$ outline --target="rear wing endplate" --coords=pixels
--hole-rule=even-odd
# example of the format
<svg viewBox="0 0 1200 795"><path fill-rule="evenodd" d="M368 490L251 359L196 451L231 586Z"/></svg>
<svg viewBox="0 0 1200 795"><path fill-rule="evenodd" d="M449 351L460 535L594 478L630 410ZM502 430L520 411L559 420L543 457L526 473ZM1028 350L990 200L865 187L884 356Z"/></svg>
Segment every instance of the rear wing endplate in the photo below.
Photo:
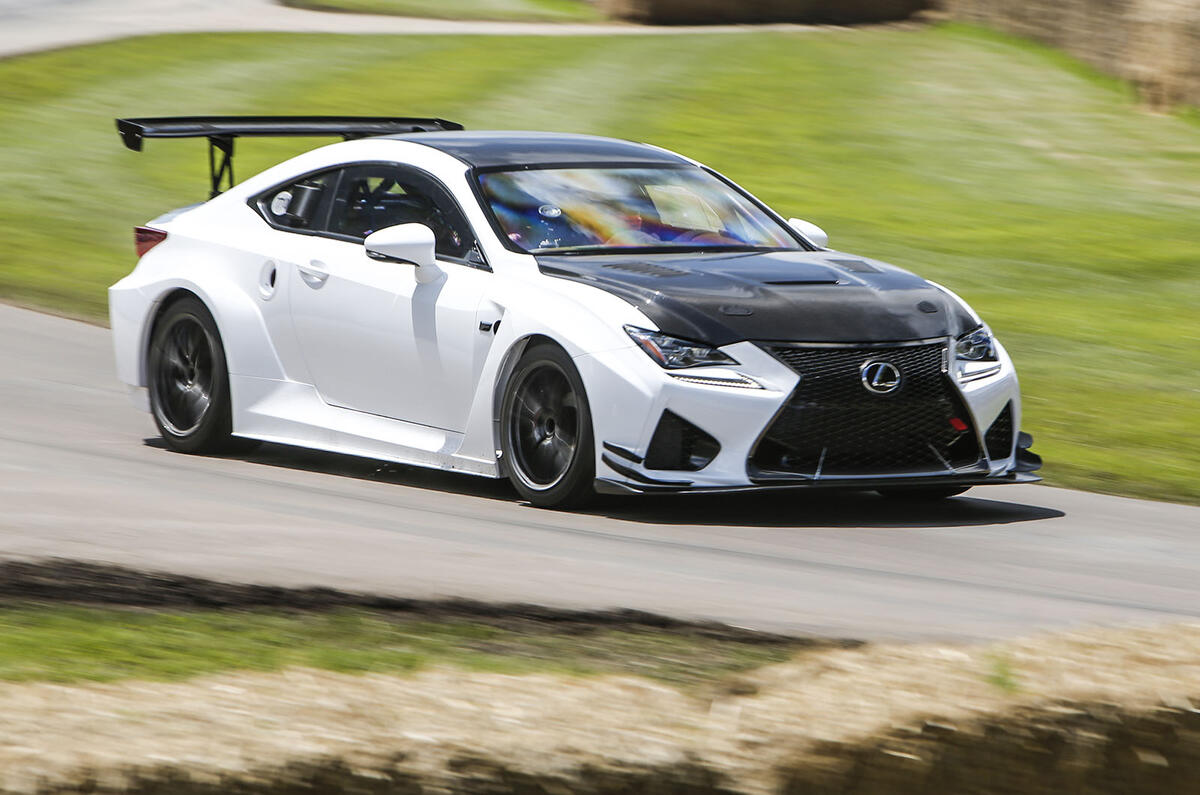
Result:
<svg viewBox="0 0 1200 795"><path fill-rule="evenodd" d="M234 182L232 163L235 139L239 137L288 137L339 136L346 140L375 136L417 132L463 130L462 124L435 118L381 117L295 116L213 116L209 117L172 117L116 119L117 128L125 146L134 151L142 151L145 138L188 138L203 137L208 139L211 189L210 198L221 194L223 182L229 188ZM222 154L218 163L218 151Z"/></svg>

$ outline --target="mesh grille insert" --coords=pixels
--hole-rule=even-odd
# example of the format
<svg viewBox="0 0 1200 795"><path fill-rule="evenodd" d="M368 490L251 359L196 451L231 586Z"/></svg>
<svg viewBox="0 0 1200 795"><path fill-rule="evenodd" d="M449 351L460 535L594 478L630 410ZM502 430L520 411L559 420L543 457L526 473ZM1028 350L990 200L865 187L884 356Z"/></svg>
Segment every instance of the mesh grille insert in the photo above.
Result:
<svg viewBox="0 0 1200 795"><path fill-rule="evenodd" d="M761 346L801 375L800 383L750 455L751 468L761 473L786 473L811 477L889 475L924 472L940 472L977 465L981 454L969 414L945 372L946 344L937 343L890 347L824 348L765 344ZM902 374L899 386L888 394L874 394L863 385L862 368L867 362L888 362Z"/></svg>
<svg viewBox="0 0 1200 795"><path fill-rule="evenodd" d="M1013 444L1013 430L1012 407L1011 401L1004 408L989 428L985 435L985 443L989 458L996 462L1007 458L1012 454Z"/></svg>

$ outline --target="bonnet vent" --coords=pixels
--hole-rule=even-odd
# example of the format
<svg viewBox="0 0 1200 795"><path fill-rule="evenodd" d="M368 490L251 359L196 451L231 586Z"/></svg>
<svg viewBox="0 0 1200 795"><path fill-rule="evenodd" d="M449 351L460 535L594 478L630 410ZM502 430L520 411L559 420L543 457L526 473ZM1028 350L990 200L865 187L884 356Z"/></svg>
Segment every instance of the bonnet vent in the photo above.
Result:
<svg viewBox="0 0 1200 795"><path fill-rule="evenodd" d="M659 278L689 275L687 271L663 265L641 262L622 262L606 264L602 267L618 270Z"/></svg>
<svg viewBox="0 0 1200 795"><path fill-rule="evenodd" d="M865 273L876 273L881 271L866 261L854 259L831 259L829 262L852 272Z"/></svg>

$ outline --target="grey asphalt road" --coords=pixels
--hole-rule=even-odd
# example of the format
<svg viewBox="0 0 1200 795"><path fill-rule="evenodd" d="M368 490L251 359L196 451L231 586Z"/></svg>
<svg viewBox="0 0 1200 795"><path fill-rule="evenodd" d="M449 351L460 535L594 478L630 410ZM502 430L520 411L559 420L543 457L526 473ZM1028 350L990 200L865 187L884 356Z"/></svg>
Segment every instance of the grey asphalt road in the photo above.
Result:
<svg viewBox="0 0 1200 795"><path fill-rule="evenodd" d="M286 585L320 585L409 596L457 596L587 608L628 607L768 629L878 639L989 638L1067 626L1188 620L1200 615L1200 509L1035 486L989 486L937 506L903 506L868 495L785 494L612 500L587 513L548 512L522 505L504 483L275 446L241 458L205 458L170 453L159 445L149 416L135 410L113 375L109 333L103 328L0 305L0 558L56 556L222 579Z"/></svg>
<svg viewBox="0 0 1200 795"><path fill-rule="evenodd" d="M815 31L822 27L789 24L749 26L685 26L653 27L627 24L591 24L452 20L322 12L282 6L273 0L0 0L0 57L139 35L184 32L269 31L307 33L496 35L657 35L693 33L733 33L764 30Z"/></svg>

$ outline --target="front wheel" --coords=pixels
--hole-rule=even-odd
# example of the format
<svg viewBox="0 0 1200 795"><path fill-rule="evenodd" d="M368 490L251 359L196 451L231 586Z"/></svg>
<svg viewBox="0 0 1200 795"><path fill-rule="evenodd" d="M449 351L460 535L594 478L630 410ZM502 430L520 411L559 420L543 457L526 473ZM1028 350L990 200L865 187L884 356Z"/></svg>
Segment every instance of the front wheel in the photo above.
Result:
<svg viewBox="0 0 1200 795"><path fill-rule="evenodd" d="M892 487L882 488L875 490L884 498L909 501L938 501L957 496L967 491L971 486L913 486L909 487Z"/></svg>
<svg viewBox="0 0 1200 795"><path fill-rule="evenodd" d="M567 507L579 505L594 496L593 483L595 470L593 433L589 406L582 381L569 356L559 346L543 343L532 346L519 360L508 382L501 408L501 449L505 469L512 484L522 497L537 507Z"/></svg>

